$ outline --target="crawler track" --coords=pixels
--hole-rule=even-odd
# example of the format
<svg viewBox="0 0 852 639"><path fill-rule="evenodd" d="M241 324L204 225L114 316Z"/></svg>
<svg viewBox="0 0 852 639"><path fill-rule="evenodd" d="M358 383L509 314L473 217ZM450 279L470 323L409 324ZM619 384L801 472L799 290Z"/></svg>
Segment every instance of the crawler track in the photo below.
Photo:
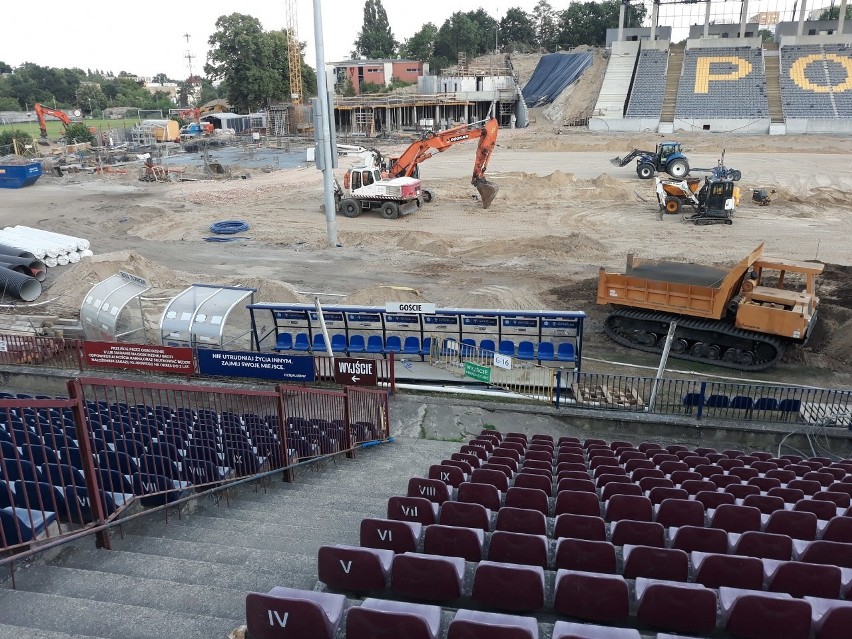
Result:
<svg viewBox="0 0 852 639"><path fill-rule="evenodd" d="M623 309L616 309L605 319L604 328L608 336L621 345L646 352L662 353L670 323L677 320L677 329L670 353L672 357L745 371L759 371L772 367L783 355L784 343L775 337L739 329L723 321L706 320L650 311Z"/></svg>

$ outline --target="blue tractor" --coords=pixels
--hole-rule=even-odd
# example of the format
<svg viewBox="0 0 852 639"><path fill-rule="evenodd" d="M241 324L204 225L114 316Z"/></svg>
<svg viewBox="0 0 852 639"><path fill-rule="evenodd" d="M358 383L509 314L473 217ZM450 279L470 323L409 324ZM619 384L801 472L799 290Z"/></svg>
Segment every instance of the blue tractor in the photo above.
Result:
<svg viewBox="0 0 852 639"><path fill-rule="evenodd" d="M680 142L668 142L658 144L654 152L635 149L622 158L618 156L609 161L614 165L621 167L625 166L635 158L637 159L636 172L641 179L650 179L658 172L664 172L678 179L683 179L689 175L690 171L689 162L684 154Z"/></svg>

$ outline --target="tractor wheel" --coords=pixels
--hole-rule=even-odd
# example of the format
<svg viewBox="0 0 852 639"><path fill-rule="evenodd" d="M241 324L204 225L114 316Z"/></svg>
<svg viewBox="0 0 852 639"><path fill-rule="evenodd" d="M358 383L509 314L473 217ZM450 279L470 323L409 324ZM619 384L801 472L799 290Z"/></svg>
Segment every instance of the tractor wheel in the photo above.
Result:
<svg viewBox="0 0 852 639"><path fill-rule="evenodd" d="M361 207L358 201L350 198L342 200L340 204L340 211L345 217L354 218L358 217L361 212Z"/></svg>
<svg viewBox="0 0 852 639"><path fill-rule="evenodd" d="M687 177L690 171L689 163L681 157L670 162L667 166L667 172L672 176L679 179Z"/></svg>
<svg viewBox="0 0 852 639"><path fill-rule="evenodd" d="M731 178L734 181L740 181L742 176L742 175L741 171L737 170L733 170L730 172Z"/></svg>
<svg viewBox="0 0 852 639"><path fill-rule="evenodd" d="M395 202L386 202L381 208L380 212L383 218L388 219L398 219L400 210L399 205Z"/></svg>
<svg viewBox="0 0 852 639"><path fill-rule="evenodd" d="M430 190L424 189L422 192L422 198L424 203L431 203L433 199L433 194Z"/></svg>
<svg viewBox="0 0 852 639"><path fill-rule="evenodd" d="M636 171L640 179L649 179L653 177L655 171L652 165L645 163L637 165Z"/></svg>
<svg viewBox="0 0 852 639"><path fill-rule="evenodd" d="M681 210L681 203L678 197L670 196L666 198L664 205L665 212L668 214L678 214Z"/></svg>

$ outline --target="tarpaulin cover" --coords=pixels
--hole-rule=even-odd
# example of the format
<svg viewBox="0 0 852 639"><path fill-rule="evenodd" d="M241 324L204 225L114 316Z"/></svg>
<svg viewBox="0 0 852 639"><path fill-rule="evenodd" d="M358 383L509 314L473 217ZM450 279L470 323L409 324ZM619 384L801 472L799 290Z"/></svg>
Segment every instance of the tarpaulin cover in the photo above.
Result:
<svg viewBox="0 0 852 639"><path fill-rule="evenodd" d="M522 91L525 101L529 107L543 106L552 102L565 88L578 79L584 70L592 64L593 56L591 52L584 52L580 53L557 53L544 55L540 60L531 78Z"/></svg>

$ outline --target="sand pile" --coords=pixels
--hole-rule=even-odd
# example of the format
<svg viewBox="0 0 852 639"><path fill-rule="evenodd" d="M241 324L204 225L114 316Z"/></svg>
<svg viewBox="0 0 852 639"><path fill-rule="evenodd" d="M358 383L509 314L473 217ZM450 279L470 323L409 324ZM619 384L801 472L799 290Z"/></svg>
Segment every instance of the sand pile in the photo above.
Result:
<svg viewBox="0 0 852 639"><path fill-rule="evenodd" d="M353 293L342 299L340 303L350 305L373 306L381 306L388 302L426 302L433 301L425 299L421 292L412 288L381 284L360 290Z"/></svg>

